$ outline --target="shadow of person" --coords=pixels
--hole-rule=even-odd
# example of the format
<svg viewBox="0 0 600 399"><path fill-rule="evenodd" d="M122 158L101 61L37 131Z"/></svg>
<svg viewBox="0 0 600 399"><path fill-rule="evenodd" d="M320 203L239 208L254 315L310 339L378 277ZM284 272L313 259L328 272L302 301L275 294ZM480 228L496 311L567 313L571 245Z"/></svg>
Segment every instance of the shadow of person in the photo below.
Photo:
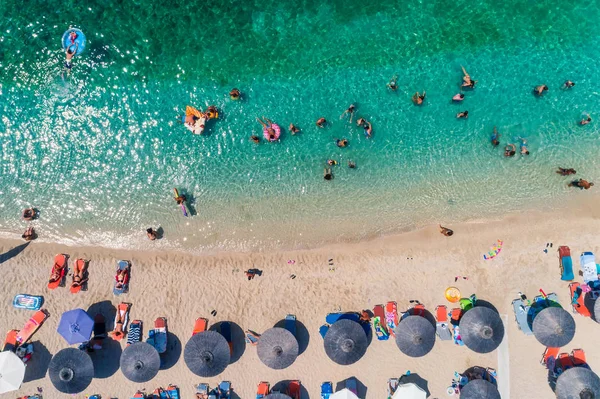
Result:
<svg viewBox="0 0 600 399"><path fill-rule="evenodd" d="M27 248L31 242L27 242L25 243L17 246L0 255L0 264L5 262L15 257L25 250L25 248Z"/></svg>
<svg viewBox="0 0 600 399"><path fill-rule="evenodd" d="M195 206L196 202L196 198L194 197L193 193L182 190L184 191L179 194L185 196L187 200L186 201L186 206L188 210L190 216L194 216L198 214Z"/></svg>
<svg viewBox="0 0 600 399"><path fill-rule="evenodd" d="M40 379L43 379L46 375L48 367L52 357L46 346L45 346L39 341L33 341L33 354L31 359L27 363L23 383L28 382Z"/></svg>
<svg viewBox="0 0 600 399"><path fill-rule="evenodd" d="M156 230L157 239L159 240L163 238L164 234L164 230L161 225Z"/></svg>
<svg viewBox="0 0 600 399"><path fill-rule="evenodd" d="M170 368L174 366L178 361L181 355L182 351L182 345L180 339L176 335L169 331L167 334L167 350L165 354L161 356L161 365L160 369L165 370Z"/></svg>

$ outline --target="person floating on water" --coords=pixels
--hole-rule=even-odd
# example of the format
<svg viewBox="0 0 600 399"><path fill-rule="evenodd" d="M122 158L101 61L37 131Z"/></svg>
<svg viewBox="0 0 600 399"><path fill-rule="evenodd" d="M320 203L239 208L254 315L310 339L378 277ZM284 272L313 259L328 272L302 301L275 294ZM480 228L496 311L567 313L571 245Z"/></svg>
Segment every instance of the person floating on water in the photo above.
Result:
<svg viewBox="0 0 600 399"><path fill-rule="evenodd" d="M362 117L357 120L357 126L364 127L367 121Z"/></svg>
<svg viewBox="0 0 600 399"><path fill-rule="evenodd" d="M333 179L333 175L331 171L331 168L325 168L324 171L324 179L327 180L331 180Z"/></svg>
<svg viewBox="0 0 600 399"><path fill-rule="evenodd" d="M456 102L460 102L464 100L464 96L465 97L463 93L459 93L454 96L453 95L452 101Z"/></svg>
<svg viewBox="0 0 600 399"><path fill-rule="evenodd" d="M591 123L592 120L589 114L585 114L587 115L587 118L584 118L578 123L583 126L583 125L587 125L587 124Z"/></svg>
<svg viewBox="0 0 600 399"><path fill-rule="evenodd" d="M439 226L440 230L440 233L448 237L452 236L454 231L448 228L444 227L440 224Z"/></svg>
<svg viewBox="0 0 600 399"><path fill-rule="evenodd" d="M456 118L460 119L461 118L468 118L468 111L462 111L464 112L460 112L456 114Z"/></svg>
<svg viewBox="0 0 600 399"><path fill-rule="evenodd" d="M332 166L333 166L337 165L337 161L330 159L329 159L326 161L327 165Z"/></svg>
<svg viewBox="0 0 600 399"><path fill-rule="evenodd" d="M346 147L348 144L348 140L346 139L336 139L336 145L341 148Z"/></svg>
<svg viewBox="0 0 600 399"><path fill-rule="evenodd" d="M575 83L569 80L568 80L563 84L563 88L568 89L573 87L574 85L575 87Z"/></svg>
<svg viewBox="0 0 600 399"><path fill-rule="evenodd" d="M75 55L76 55L78 48L78 43L74 43L74 46L73 44L67 47L66 52L66 57L64 66L67 71L67 74L70 74L72 67L72 60Z"/></svg>
<svg viewBox="0 0 600 399"><path fill-rule="evenodd" d="M567 185L570 187L577 187L581 189L586 189L587 191L590 187L594 186L594 183L592 182L587 182L589 181L582 179L577 180L573 181Z"/></svg>
<svg viewBox="0 0 600 399"><path fill-rule="evenodd" d="M515 144L507 144L505 147L504 156L507 157L511 157L515 155L516 153L516 148Z"/></svg>
<svg viewBox="0 0 600 399"><path fill-rule="evenodd" d="M22 218L27 221L30 221L35 219L36 217L36 210L33 208L26 208L28 209L24 209L22 213Z"/></svg>
<svg viewBox="0 0 600 399"><path fill-rule="evenodd" d="M466 69L462 66L461 66L464 76L463 75L463 80L462 87L467 87L474 88L477 81L471 79L470 75L467 73Z"/></svg>
<svg viewBox="0 0 600 399"><path fill-rule="evenodd" d="M241 97L241 93L237 88L233 88L229 93L231 100L239 100Z"/></svg>
<svg viewBox="0 0 600 399"><path fill-rule="evenodd" d="M548 86L546 85L539 85L535 87L534 92L537 96L542 96L545 91L548 91Z"/></svg>
<svg viewBox="0 0 600 399"><path fill-rule="evenodd" d="M264 121L257 117L256 119L266 131L268 136L269 141L274 141L277 139L277 135L275 130L273 127L273 122L263 116Z"/></svg>
<svg viewBox="0 0 600 399"><path fill-rule="evenodd" d="M255 144L259 144L260 142L260 138L258 136L254 135L253 134L250 138Z"/></svg>
<svg viewBox="0 0 600 399"><path fill-rule="evenodd" d="M348 167L352 169L355 169L356 167L356 163L352 161L348 161Z"/></svg>
<svg viewBox="0 0 600 399"><path fill-rule="evenodd" d="M323 117L322 117L317 120L316 125L320 128L324 128L324 127L326 123L326 119Z"/></svg>
<svg viewBox="0 0 600 399"><path fill-rule="evenodd" d="M521 142L520 147L520 151L522 155L529 155L530 153L527 147L527 143L526 139L522 138L518 138Z"/></svg>
<svg viewBox="0 0 600 399"><path fill-rule="evenodd" d="M31 225L30 227L28 227L22 235L22 238L26 241L30 241L36 238L36 234L34 229Z"/></svg>
<svg viewBox="0 0 600 399"><path fill-rule="evenodd" d="M571 175L572 174L576 174L576 170L572 168L563 168L559 167L557 171L555 172L563 176Z"/></svg>
<svg viewBox="0 0 600 399"><path fill-rule="evenodd" d="M350 123L352 123L353 116L355 109L355 105L353 104L351 104L348 109L343 112L341 116L340 114L340 119L341 119L347 114L351 115L350 116Z"/></svg>
<svg viewBox="0 0 600 399"><path fill-rule="evenodd" d="M424 90L422 94L419 94L419 92L417 92L413 95L412 100L415 105L422 105L426 95L426 93Z"/></svg>
<svg viewBox="0 0 600 399"><path fill-rule="evenodd" d="M372 136L372 127L371 123L365 120L363 127L364 127L364 133L367 138L371 138Z"/></svg>
<svg viewBox="0 0 600 399"><path fill-rule="evenodd" d="M300 132L300 129L297 127L292 123L290 123L289 128L290 133L293 135Z"/></svg>
<svg viewBox="0 0 600 399"><path fill-rule="evenodd" d="M500 135L498 132L496 127L494 125L494 129L493 134L491 137L491 142L493 146L497 146L499 145L499 141Z"/></svg>
<svg viewBox="0 0 600 399"><path fill-rule="evenodd" d="M390 81L387 85L387 87L393 91L395 91L398 89L397 80L397 75L394 75Z"/></svg>
<svg viewBox="0 0 600 399"><path fill-rule="evenodd" d="M146 230L147 236L149 240L153 241L157 239L157 231L152 228L147 228Z"/></svg>

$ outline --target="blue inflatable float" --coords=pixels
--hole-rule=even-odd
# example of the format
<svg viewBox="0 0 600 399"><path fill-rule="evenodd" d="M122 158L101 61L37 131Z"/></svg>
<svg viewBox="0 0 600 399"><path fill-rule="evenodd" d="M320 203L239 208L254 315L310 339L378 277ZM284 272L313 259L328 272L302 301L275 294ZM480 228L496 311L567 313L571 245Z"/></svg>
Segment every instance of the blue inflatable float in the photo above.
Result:
<svg viewBox="0 0 600 399"><path fill-rule="evenodd" d="M76 55L80 55L85 49L86 45L86 38L82 31L76 28L71 28L64 33L62 37L62 45L63 49L67 50L67 48L73 48L77 47ZM71 37L72 31L77 35L74 41Z"/></svg>

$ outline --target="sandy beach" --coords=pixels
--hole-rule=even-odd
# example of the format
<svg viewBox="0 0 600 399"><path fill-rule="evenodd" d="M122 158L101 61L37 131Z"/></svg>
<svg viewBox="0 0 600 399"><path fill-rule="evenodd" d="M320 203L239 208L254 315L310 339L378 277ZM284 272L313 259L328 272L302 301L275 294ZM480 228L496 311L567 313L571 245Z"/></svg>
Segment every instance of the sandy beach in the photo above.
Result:
<svg viewBox="0 0 600 399"><path fill-rule="evenodd" d="M143 387L148 391L171 383L179 385L183 399L193 397L194 385L204 381L213 384L229 379L240 398L252 398L259 381L269 381L272 385L282 380L299 379L311 398L317 398L322 381L338 382L354 375L366 388L366 398L385 398L387 378L400 376L408 370L428 380L432 398L443 398L455 371L461 372L473 365L497 368L500 383L509 381L509 387L500 385L500 392L513 398L553 398L545 368L538 363L545 348L532 337L518 331L510 304L520 290L532 298L540 288L557 294L563 307L571 311L567 283L560 280L556 250L559 245L569 245L578 265L578 254L583 251L600 251L597 235L600 211L594 204L599 198L587 196L585 201L577 200L564 211L510 215L498 222L478 221L452 226L456 234L449 238L438 233L437 226L357 244L337 245L308 251L261 253L225 253L208 256L193 256L177 253L115 251L101 248L78 248L33 242L26 246L21 242L5 240L1 242L1 263L4 276L0 325L2 331L21 327L31 314L27 311L14 309L9 305L16 293L44 295L51 316L34 337L35 353L20 391L6 396L32 394L41 386L46 398L65 397L52 387L45 371L51 355L68 346L56 330L62 312L78 307L106 315L110 329L116 306L120 301L132 302L131 318L143 320L148 328L158 316L166 316L171 334L166 365L152 382L138 384L128 381L118 369L119 346L112 342L102 351L93 354L97 376L84 394L101 394L105 397L127 398ZM433 350L424 357L416 359L403 355L392 341L372 341L365 356L355 364L345 367L336 365L326 356L318 329L329 311L359 311L390 300L398 301L399 310L407 309L410 299L419 299L431 312L439 304L448 304L443 295L445 287L454 285L454 276L467 276L469 280L459 280L456 284L465 296L475 293L479 298L492 303L505 318L507 346L483 356L447 341L437 340ZM235 323L233 332L236 343L232 364L218 377L205 379L192 375L183 362L182 348L190 337L196 317L207 317L212 325L223 320ZM259 361L254 347L240 343L242 330L248 328L261 333L284 318L288 312L297 315L303 352L292 366L284 370L271 370ZM69 253L72 260L81 257L90 259L89 291L73 294L66 288L47 291L46 283L55 253ZM576 337L564 351L583 348L592 369L600 368L600 350L593 343L599 327L593 320L574 315L577 325ZM117 259L130 259L133 265L130 293L117 298L111 293ZM486 262L482 256L497 239L504 240L504 248L496 259ZM263 270L263 275L249 282L242 271L254 267ZM508 365L498 361L508 351ZM547 253L542 252L548 243L554 243Z"/></svg>

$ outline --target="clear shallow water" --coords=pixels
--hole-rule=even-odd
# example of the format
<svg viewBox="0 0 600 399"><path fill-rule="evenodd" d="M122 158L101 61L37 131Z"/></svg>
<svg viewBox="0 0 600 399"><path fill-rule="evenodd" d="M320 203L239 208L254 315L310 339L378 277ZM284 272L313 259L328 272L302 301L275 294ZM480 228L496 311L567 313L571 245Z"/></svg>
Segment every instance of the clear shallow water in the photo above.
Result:
<svg viewBox="0 0 600 399"><path fill-rule="evenodd" d="M576 123L586 111L595 114L599 107L597 58L600 53L599 29L600 3L546 1L526 5L516 1L463 3L441 1L403 4L385 1L375 7L356 2L256 2L219 2L207 9L182 2L137 6L125 4L47 2L43 5L3 2L0 6L0 198L0 231L21 233L20 209L32 205L42 210L36 225L41 238L63 242L123 247L148 247L143 228L161 225L166 233L158 246L196 251L227 249L242 250L314 246L333 241L358 239L433 223L500 216L510 211L557 204L569 195L586 195L566 188L568 180L552 173L558 165L576 168L579 176L592 180L599 178L597 154L600 147L597 123L579 128ZM175 120L188 104L218 106L222 118L209 126L206 136L193 136ZM88 47L69 77L62 74L61 34L73 23L88 36ZM264 115L285 127L292 121L303 130L298 136L283 134L280 143L254 145L247 139L261 130L253 118ZM503 144L522 136L529 140L531 156L506 159L488 143L493 126L499 126ZM357 103L357 114L372 121L375 135L368 141L358 128L338 118L351 102ZM460 106L449 103L461 80L461 64L480 82ZM184 218L172 199L173 186L193 197L194 217ZM331 183L321 178L325 159L338 159ZM414 107L409 99L416 90L428 91L424 107ZM551 88L540 100L531 94L532 87L543 82ZM226 94L233 86L242 89L244 101L232 102ZM317 129L313 123L322 115L332 122L327 129ZM385 84L396 73L400 90L386 91ZM577 82L572 91L559 90L566 78ZM336 148L334 138L349 138L349 148ZM456 112L469 109L469 120L455 120ZM345 166L348 159L358 163L355 171Z"/></svg>

